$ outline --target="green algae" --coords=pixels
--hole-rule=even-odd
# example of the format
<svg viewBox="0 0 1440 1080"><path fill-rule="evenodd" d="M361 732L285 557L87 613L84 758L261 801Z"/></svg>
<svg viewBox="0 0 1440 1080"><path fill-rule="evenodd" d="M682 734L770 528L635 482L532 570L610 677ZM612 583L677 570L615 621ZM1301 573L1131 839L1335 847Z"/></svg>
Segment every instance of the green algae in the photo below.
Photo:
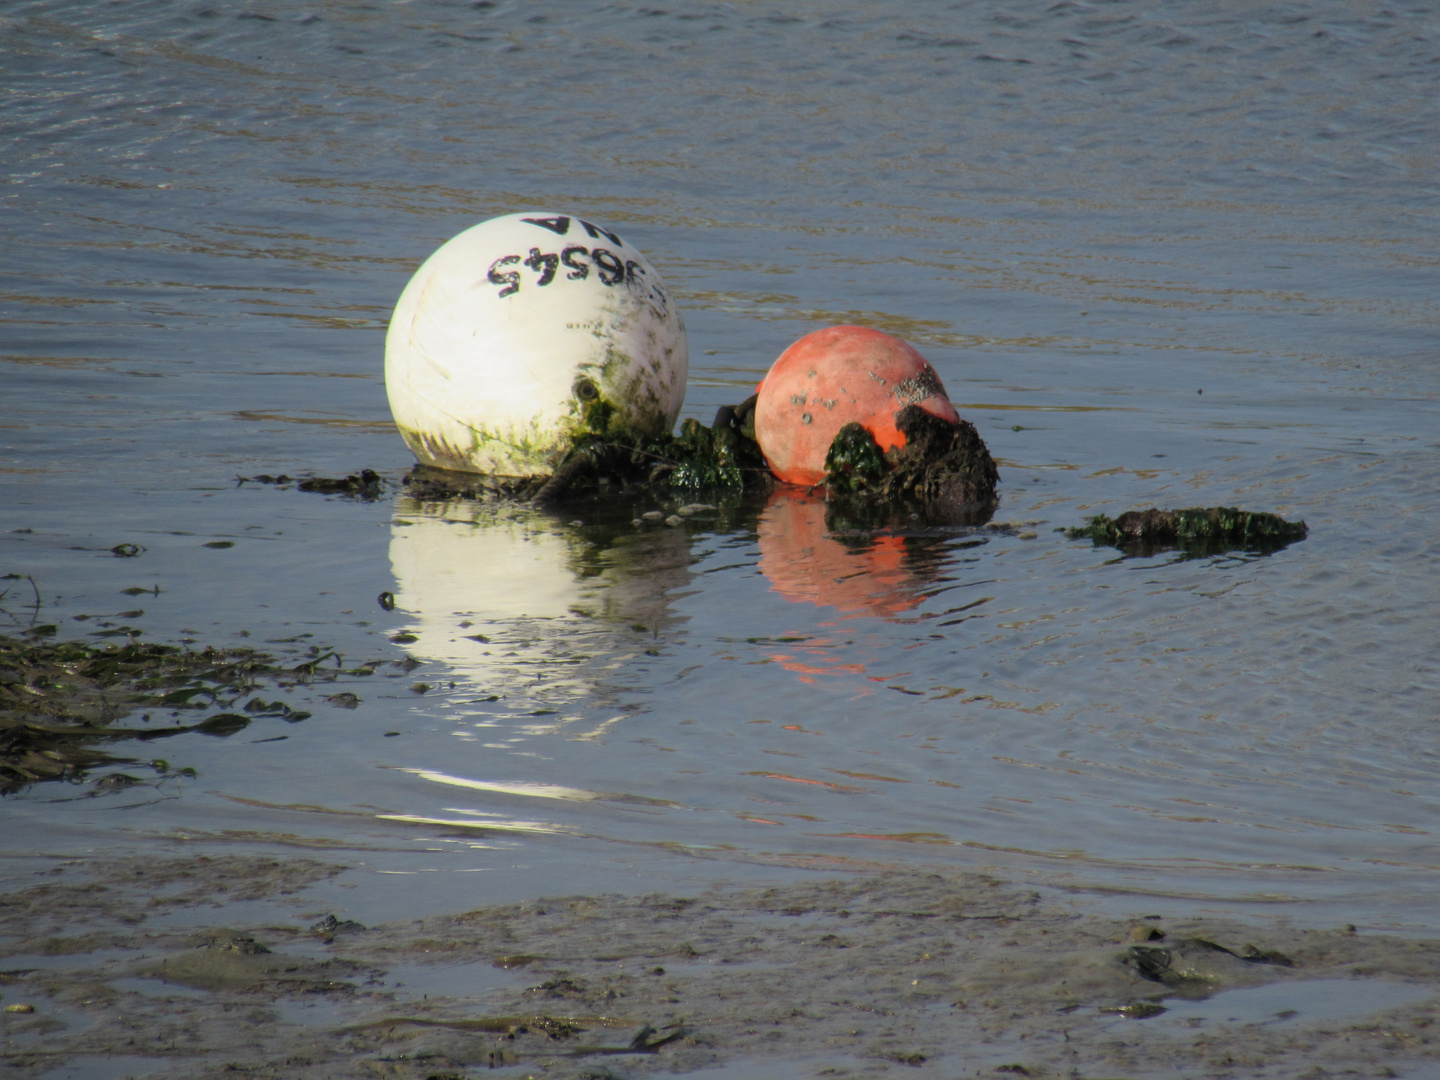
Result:
<svg viewBox="0 0 1440 1080"><path fill-rule="evenodd" d="M757 441L754 426L755 395L737 406L721 406L711 427L689 418L675 435L614 426L615 416L599 395L588 403L584 429L573 435L569 450L549 478L480 476L418 466L404 478L409 495L425 501L466 498L527 499L545 507L603 492L634 490L691 497L705 491L719 497L767 491L776 484ZM895 420L907 443L883 453L869 432L858 423L846 424L834 438L825 461L827 476L821 485L837 516L837 527L875 528L920 513L929 520L965 524L983 523L995 509L998 468L974 426L965 421L950 423L912 405L901 410Z"/></svg>
<svg viewBox="0 0 1440 1080"><path fill-rule="evenodd" d="M9 794L41 781L85 781L95 769L139 766L162 778L194 774L160 759L114 755L102 747L121 742L144 743L190 733L224 738L241 731L259 716L297 723L311 716L280 701L266 702L252 694L267 683L284 687L332 680L342 675L370 675L370 670L343 671L338 656L312 647L311 655L292 666L258 650L208 648L197 650L133 641L124 645L95 645L85 642L52 640L54 626L36 626L21 637L0 636L0 794ZM143 782L124 773L110 772L97 781L97 790L112 790ZM138 725L121 727L118 721L146 709ZM336 667L319 667L334 659ZM164 711L167 721L152 715Z"/></svg>
<svg viewBox="0 0 1440 1080"><path fill-rule="evenodd" d="M932 522L973 525L989 520L997 501L998 469L978 431L968 422L949 423L912 404L898 412L895 423L905 438L905 445L882 452L870 433L858 423L847 423L835 436L825 461L827 475L823 483L831 504L826 520L832 528L878 528L914 514Z"/></svg>
<svg viewBox="0 0 1440 1080"><path fill-rule="evenodd" d="M1160 550L1179 549L1190 555L1218 554L1231 549L1265 553L1274 551L1305 538L1309 530L1303 521L1292 522L1271 513L1246 511L1231 507L1189 508L1174 510L1152 509L1131 510L1114 519L1102 514L1091 517L1084 526L1067 529L1067 536L1073 539L1091 539L1096 546L1112 546L1131 554L1150 554Z"/></svg>
<svg viewBox="0 0 1440 1080"><path fill-rule="evenodd" d="M889 471L889 464L870 432L857 422L851 421L843 426L832 441L825 460L826 482L832 491L859 492L882 485Z"/></svg>
<svg viewBox="0 0 1440 1080"><path fill-rule="evenodd" d="M612 488L643 487L685 494L712 491L736 493L767 489L773 481L753 434L753 398L741 406L721 408L714 425L709 428L694 419L685 420L678 435L656 434L630 429L580 436L548 482L533 497L541 505L558 503L571 496L606 486Z"/></svg>

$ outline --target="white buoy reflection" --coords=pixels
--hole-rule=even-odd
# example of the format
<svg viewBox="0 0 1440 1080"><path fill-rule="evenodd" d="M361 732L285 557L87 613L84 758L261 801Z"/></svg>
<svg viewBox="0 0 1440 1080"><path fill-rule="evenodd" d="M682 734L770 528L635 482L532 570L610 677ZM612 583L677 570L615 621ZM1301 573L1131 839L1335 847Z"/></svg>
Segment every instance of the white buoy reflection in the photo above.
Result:
<svg viewBox="0 0 1440 1080"><path fill-rule="evenodd" d="M425 504L401 500L392 527L390 558L396 582L396 607L411 617L396 638L411 656L435 668L416 669L417 678L434 674L456 684L455 704L484 703L486 716L533 717L535 731L583 719L596 724L596 710L612 703L628 681L626 671L675 620L669 609L669 595L689 580L687 538L682 530L663 527L621 530L572 524L523 507L467 502Z"/></svg>

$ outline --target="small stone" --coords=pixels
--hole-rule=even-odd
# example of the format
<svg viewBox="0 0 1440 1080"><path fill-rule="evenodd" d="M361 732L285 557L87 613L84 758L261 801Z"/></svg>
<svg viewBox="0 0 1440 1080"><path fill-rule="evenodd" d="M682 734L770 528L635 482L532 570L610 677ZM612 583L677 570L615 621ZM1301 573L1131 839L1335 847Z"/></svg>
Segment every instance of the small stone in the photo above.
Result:
<svg viewBox="0 0 1440 1080"><path fill-rule="evenodd" d="M672 515L664 519L667 526L675 527L683 524L684 519L678 515Z"/></svg>
<svg viewBox="0 0 1440 1080"><path fill-rule="evenodd" d="M1037 538L1038 534L1032 530L1027 530L1018 534L1018 539L1023 540L1032 540Z"/></svg>
<svg viewBox="0 0 1440 1080"><path fill-rule="evenodd" d="M31 1013L35 1012L35 1006L28 1004L17 1003L5 1006L3 1012L12 1013Z"/></svg>
<svg viewBox="0 0 1440 1080"><path fill-rule="evenodd" d="M1145 1019L1160 1015L1167 1011L1164 1006L1153 1002L1136 1002L1118 1006L1101 1006L1099 1012L1118 1015L1128 1019Z"/></svg>
<svg viewBox="0 0 1440 1080"><path fill-rule="evenodd" d="M649 521L660 521L664 519L665 515L660 511L648 511L641 515L644 520Z"/></svg>

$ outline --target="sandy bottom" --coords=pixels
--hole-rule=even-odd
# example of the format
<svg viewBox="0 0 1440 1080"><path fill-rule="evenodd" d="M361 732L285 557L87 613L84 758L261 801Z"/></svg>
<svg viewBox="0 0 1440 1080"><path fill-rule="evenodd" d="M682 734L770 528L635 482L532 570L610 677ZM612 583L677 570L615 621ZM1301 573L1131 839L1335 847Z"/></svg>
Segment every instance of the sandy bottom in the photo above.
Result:
<svg viewBox="0 0 1440 1080"><path fill-rule="evenodd" d="M56 862L0 895L0 1069L14 1080L117 1080L128 1076L451 1079L461 1077L612 1078L691 1073L716 1080L781 1080L792 1077L1440 1077L1440 942L1209 918L1102 918L980 874L907 872L764 889L717 887L694 896L565 897L361 928L307 906L306 890L344 870L317 860L198 856L181 860Z"/></svg>

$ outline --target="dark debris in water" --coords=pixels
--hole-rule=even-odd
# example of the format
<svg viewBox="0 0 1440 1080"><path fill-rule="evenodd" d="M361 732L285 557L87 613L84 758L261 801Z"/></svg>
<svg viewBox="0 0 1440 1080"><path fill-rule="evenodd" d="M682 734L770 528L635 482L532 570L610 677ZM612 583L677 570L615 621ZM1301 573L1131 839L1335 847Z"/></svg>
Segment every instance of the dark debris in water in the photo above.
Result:
<svg viewBox="0 0 1440 1080"><path fill-rule="evenodd" d="M133 641L123 645L50 640L54 629L46 624L20 637L0 637L0 794L11 794L39 781L85 782L96 769L142 766L160 778L191 774L164 760L117 756L102 747L124 741L145 742L191 733L227 738L246 728L257 717L275 717L294 724L311 716L280 701L267 702L253 693L266 684L284 687L329 680L348 674L372 674L367 667L346 673L335 654L319 654L291 666L257 650L208 648L196 650ZM96 779L95 794L132 785L111 775ZM119 721L141 710L165 711L164 723L147 711L136 726L120 726ZM335 667L320 666L333 658Z"/></svg>
<svg viewBox="0 0 1440 1080"><path fill-rule="evenodd" d="M281 486L294 485L296 489L303 492L330 495L340 495L374 502L384 493L384 481L380 474L366 467L356 474L350 474L342 478L312 477L297 479L284 474L275 475L259 474L249 477L237 477L237 487L248 482Z"/></svg>
<svg viewBox="0 0 1440 1080"><path fill-rule="evenodd" d="M1303 521L1291 522L1271 513L1245 511L1230 507L1191 508L1175 510L1131 510L1113 519L1103 514L1092 517L1085 526L1066 530L1071 539L1089 538L1098 546L1113 546L1129 554L1149 555L1162 550L1179 549L1190 555L1218 554L1227 551L1273 552L1305 537L1309 531Z"/></svg>

